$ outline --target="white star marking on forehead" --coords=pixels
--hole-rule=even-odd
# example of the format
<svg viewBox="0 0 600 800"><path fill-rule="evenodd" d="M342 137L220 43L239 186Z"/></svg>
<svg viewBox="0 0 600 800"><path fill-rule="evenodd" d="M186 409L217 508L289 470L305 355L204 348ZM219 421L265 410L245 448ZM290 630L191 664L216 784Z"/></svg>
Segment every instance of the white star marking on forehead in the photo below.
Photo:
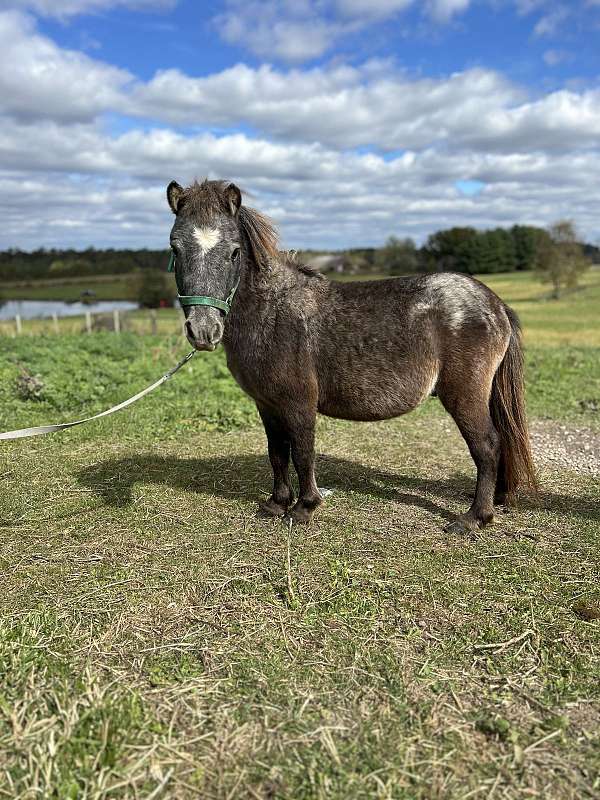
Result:
<svg viewBox="0 0 600 800"><path fill-rule="evenodd" d="M220 241L221 236L219 230L215 228L200 228L196 227L193 232L194 237L204 255L206 253L210 250Z"/></svg>

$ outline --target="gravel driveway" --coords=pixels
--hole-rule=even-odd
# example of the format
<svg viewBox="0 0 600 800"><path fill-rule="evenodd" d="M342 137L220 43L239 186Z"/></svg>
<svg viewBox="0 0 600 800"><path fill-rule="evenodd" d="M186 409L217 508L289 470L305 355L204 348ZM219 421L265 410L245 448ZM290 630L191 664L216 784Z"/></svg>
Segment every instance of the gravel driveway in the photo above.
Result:
<svg viewBox="0 0 600 800"><path fill-rule="evenodd" d="M580 427L569 427L560 423L536 421L531 424L530 429L533 451L535 457L539 462L565 469L569 469L582 474L595 474L600 475L600 435L588 428Z"/></svg>

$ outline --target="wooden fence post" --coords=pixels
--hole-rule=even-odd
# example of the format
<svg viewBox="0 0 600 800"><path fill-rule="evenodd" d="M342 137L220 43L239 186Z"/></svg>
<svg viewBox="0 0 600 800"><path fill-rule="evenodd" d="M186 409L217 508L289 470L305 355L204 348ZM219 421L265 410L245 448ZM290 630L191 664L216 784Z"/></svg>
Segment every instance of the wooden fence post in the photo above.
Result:
<svg viewBox="0 0 600 800"><path fill-rule="evenodd" d="M150 311L151 333L152 334L156 335L157 333L157 313L155 309L151 309Z"/></svg>
<svg viewBox="0 0 600 800"><path fill-rule="evenodd" d="M22 332L22 325L21 316L18 314L16 314L15 318L16 330L16 334L21 336Z"/></svg>
<svg viewBox="0 0 600 800"><path fill-rule="evenodd" d="M59 331L58 317L56 313L53 313L52 316L54 332L58 335Z"/></svg>
<svg viewBox="0 0 600 800"><path fill-rule="evenodd" d="M91 312L87 311L85 313L86 330L88 334L92 334L92 325Z"/></svg>
<svg viewBox="0 0 600 800"><path fill-rule="evenodd" d="M120 333L120 323L119 310L114 308L113 312L114 328L114 332L118 334Z"/></svg>

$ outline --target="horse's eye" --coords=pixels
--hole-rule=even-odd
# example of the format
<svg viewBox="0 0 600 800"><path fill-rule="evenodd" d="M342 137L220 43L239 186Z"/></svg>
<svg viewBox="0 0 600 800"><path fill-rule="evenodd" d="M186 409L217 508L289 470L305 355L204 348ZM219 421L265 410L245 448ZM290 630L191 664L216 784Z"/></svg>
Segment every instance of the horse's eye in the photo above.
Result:
<svg viewBox="0 0 600 800"><path fill-rule="evenodd" d="M230 257L232 262L235 262L240 253L240 249L241 248L237 247L232 252Z"/></svg>

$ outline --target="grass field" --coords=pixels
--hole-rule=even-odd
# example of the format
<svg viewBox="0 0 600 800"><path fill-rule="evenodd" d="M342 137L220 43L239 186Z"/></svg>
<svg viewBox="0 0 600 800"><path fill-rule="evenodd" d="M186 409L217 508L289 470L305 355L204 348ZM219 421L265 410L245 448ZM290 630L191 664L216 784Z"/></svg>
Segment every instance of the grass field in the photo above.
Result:
<svg viewBox="0 0 600 800"><path fill-rule="evenodd" d="M72 302L80 300L83 292L91 289L95 294L97 300L136 300L137 290L133 274L111 275L89 276L85 278L67 278L52 280L42 280L27 282L0 282L0 297L5 300L59 300L65 302Z"/></svg>
<svg viewBox="0 0 600 800"><path fill-rule="evenodd" d="M467 506L474 468L454 425L433 398L405 419L360 425L321 418L318 435L318 484L333 491L308 529L256 517L256 499L267 496L271 481L264 439L253 405L233 383L220 352L198 356L168 384L129 411L61 435L1 445L0 515L0 798L401 798L600 798L600 621L592 618L599 607L600 494L597 474L539 460L543 500L538 508L524 503L471 540L442 533L447 518ZM80 417L101 410L151 382L187 351L175 312L163 312L159 335L50 333L41 325L23 337L0 337L0 430ZM600 274L589 273L585 288L554 303L528 275L496 276L490 283L522 316L526 333L530 413L536 426L562 426L600 432ZM38 400L19 397L16 380L24 367L44 382Z"/></svg>

